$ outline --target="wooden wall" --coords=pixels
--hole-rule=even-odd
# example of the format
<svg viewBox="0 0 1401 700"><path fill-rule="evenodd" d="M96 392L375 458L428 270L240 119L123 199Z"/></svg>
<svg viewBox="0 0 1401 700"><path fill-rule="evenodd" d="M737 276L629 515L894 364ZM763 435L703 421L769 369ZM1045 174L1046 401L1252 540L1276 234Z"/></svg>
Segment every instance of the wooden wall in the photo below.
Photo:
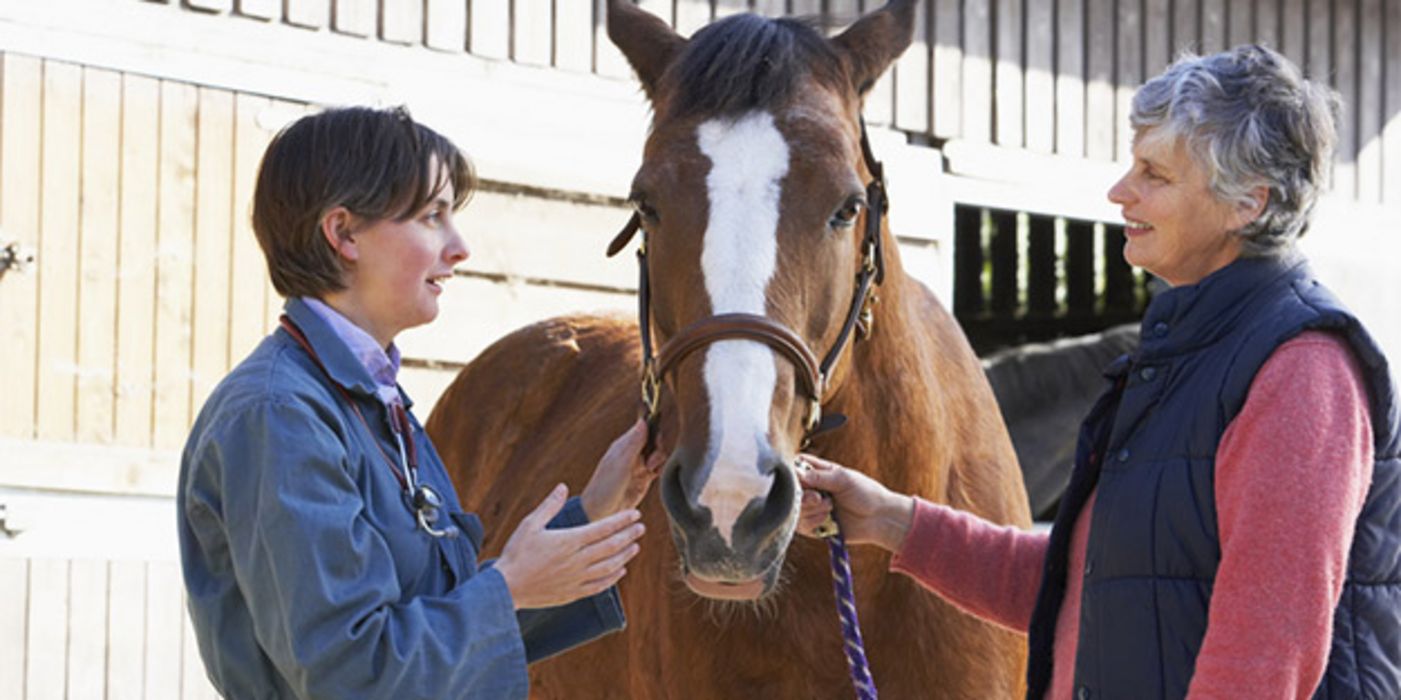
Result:
<svg viewBox="0 0 1401 700"><path fill-rule="evenodd" d="M1401 52L1386 49L1401 39L1401 0L922 0L917 7L914 44L877 88L866 108L871 121L938 141L954 139L1093 160L1125 160L1130 137L1126 116L1134 87L1161 72L1180 51L1212 52L1252 41L1272 46L1339 92L1346 106L1340 134L1336 188L1365 202L1401 203ZM623 79L630 77L626 63L608 41L601 19L606 0L182 0L185 11L228 15L230 21L255 20L488 59ZM885 0L637 0L686 35L715 18L742 11L819 16L830 26L839 27ZM121 0L128 2L173 2L177 0Z"/></svg>

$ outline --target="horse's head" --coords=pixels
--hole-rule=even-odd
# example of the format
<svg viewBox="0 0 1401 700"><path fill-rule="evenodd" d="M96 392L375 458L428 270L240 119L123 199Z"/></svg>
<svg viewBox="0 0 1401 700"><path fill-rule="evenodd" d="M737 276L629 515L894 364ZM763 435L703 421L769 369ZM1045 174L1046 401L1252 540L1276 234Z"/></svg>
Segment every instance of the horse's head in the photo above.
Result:
<svg viewBox="0 0 1401 700"><path fill-rule="evenodd" d="M609 33L636 71L654 109L654 121L631 193L645 237L651 296L651 327L658 342L685 339L663 348L662 405L674 430L665 435L670 456L659 485L688 586L705 597L755 600L773 589L797 520L799 488L793 460L815 415L812 399L830 389L815 385L801 353L775 336L785 334L817 358L836 344L853 299L863 258L867 187L873 176L862 156L860 114L862 96L911 41L913 0L893 0L829 41L806 24L742 14L723 19L685 39L628 0L609 1ZM715 332L716 317L736 318L757 333Z"/></svg>

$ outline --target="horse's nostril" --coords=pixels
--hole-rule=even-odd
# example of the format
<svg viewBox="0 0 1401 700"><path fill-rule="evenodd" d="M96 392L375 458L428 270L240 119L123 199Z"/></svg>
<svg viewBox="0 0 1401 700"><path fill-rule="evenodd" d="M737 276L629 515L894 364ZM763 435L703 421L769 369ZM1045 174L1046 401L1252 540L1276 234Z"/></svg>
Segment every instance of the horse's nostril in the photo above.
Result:
<svg viewBox="0 0 1401 700"><path fill-rule="evenodd" d="M687 494L681 460L674 457L664 467L658 481L662 503L673 523L683 531L690 530L699 530L709 525L708 512L698 508L695 504L695 497L699 494Z"/></svg>

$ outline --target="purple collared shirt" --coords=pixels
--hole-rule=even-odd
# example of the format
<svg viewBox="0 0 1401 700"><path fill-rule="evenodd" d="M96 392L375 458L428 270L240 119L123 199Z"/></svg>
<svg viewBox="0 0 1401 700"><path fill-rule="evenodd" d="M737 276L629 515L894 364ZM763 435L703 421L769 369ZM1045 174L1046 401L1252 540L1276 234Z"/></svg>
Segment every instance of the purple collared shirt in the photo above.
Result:
<svg viewBox="0 0 1401 700"><path fill-rule="evenodd" d="M302 301L324 320L366 369L376 383L376 394L384 405L389 406L402 402L396 380L402 355L395 344L391 343L387 351L379 346L377 342L368 332L356 325L332 307L316 298L302 297Z"/></svg>

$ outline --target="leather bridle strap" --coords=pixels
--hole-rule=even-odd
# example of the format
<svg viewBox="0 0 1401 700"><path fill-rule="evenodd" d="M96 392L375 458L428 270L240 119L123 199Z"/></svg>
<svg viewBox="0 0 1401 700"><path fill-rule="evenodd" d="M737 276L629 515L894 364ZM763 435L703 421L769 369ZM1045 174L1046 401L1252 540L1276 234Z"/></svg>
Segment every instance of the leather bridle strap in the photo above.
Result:
<svg viewBox="0 0 1401 700"><path fill-rule="evenodd" d="M820 362L801 337L785 326L767 317L740 313L725 314L699 319L668 340L658 355L654 356L650 323L650 284L647 260L647 235L645 231L637 253L639 265L638 314L643 363L641 394L643 413L649 427L647 453L653 448L659 414L660 386L666 375L683 359L699 348L724 339L745 339L763 342L781 353L793 363L797 379L810 404L805 424L806 437L842 424L845 418L822 420L821 404L828 376L856 331L868 336L871 329L875 287L883 281L882 221L888 209L883 168L872 152L863 118L861 125L861 146L863 159L873 178L866 187L866 225L861 247L863 258L851 304L837 339ZM641 229L640 214L634 213L606 250L609 258L619 252Z"/></svg>

